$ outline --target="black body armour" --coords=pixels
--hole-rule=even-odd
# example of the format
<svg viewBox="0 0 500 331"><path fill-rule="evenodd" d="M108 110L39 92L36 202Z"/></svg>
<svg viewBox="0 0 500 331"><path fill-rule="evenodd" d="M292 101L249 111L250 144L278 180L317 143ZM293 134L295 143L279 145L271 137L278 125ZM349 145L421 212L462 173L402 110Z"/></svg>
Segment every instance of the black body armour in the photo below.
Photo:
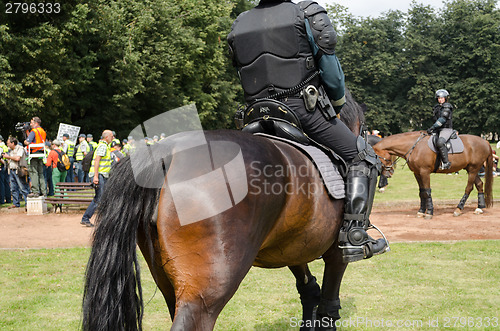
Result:
<svg viewBox="0 0 500 331"><path fill-rule="evenodd" d="M237 68L245 94L246 101L251 102L256 99L264 98L276 93L295 87L312 75L317 70L307 36L304 20L304 13L299 6L289 2L261 4L251 10L241 14L233 24L231 32L228 36L229 45L232 52L234 64ZM319 86L319 76L310 83Z"/></svg>
<svg viewBox="0 0 500 331"><path fill-rule="evenodd" d="M447 121L440 127L443 128L452 128L452 112L453 106L449 103L445 102L447 103L440 104L436 104L433 108L433 113L434 121L436 121L440 118L443 118Z"/></svg>

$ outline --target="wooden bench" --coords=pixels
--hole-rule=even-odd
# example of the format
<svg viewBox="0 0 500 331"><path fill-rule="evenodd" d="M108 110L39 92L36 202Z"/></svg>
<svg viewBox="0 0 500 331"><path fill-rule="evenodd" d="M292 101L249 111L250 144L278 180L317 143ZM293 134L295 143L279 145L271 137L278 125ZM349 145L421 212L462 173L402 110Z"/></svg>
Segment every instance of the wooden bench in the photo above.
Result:
<svg viewBox="0 0 500 331"><path fill-rule="evenodd" d="M54 188L55 194L53 197L47 197L45 201L54 205L54 214L59 207L61 214L62 212L62 205L89 205L93 199L95 194L94 188L91 187L91 183L82 183L74 182L76 183L66 182L58 182Z"/></svg>

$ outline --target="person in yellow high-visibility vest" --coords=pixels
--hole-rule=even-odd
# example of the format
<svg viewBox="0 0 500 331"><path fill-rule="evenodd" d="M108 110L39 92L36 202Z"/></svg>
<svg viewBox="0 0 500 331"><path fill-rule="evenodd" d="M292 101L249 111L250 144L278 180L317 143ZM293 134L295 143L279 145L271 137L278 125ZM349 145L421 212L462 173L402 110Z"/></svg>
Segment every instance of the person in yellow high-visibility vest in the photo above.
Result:
<svg viewBox="0 0 500 331"><path fill-rule="evenodd" d="M91 134L87 134L87 142L91 148L91 151L94 151L97 147L98 144L94 141L93 140L93 135Z"/></svg>
<svg viewBox="0 0 500 331"><path fill-rule="evenodd" d="M84 157L89 153L91 149L88 144L86 140L86 135L84 134L80 134L79 137L79 145L77 146L77 150L75 156L75 167L78 179L78 182L89 182L89 180L88 176L84 176L84 172L82 168L82 164L81 163Z"/></svg>
<svg viewBox="0 0 500 331"><path fill-rule="evenodd" d="M90 227L95 226L89 221L93 214L103 193L106 182L109 176L112 163L110 151L110 146L113 139L113 133L109 130L105 130L102 134L103 139L100 141L95 150L93 156L92 166L89 172L90 179L94 186L95 192L94 198L82 217L81 224Z"/></svg>
<svg viewBox="0 0 500 331"><path fill-rule="evenodd" d="M9 175L7 171L8 165L7 161L3 159L3 154L8 154L8 148L4 142L4 138L0 135L0 151L2 154L0 157L0 204L10 203L12 202L9 181Z"/></svg>
<svg viewBox="0 0 500 331"><path fill-rule="evenodd" d="M69 134L65 133L63 136L63 146L62 150L66 153L70 161L70 167L67 171L66 182L74 182L74 165L75 157L74 159L75 149L75 143L71 140L69 138Z"/></svg>

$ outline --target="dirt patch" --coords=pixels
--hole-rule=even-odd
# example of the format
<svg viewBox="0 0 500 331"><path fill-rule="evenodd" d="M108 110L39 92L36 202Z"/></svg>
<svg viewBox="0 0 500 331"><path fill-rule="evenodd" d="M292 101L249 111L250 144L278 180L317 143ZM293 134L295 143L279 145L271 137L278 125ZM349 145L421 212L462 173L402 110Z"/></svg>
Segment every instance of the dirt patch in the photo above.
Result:
<svg viewBox="0 0 500 331"><path fill-rule="evenodd" d="M453 217L454 205L440 205L435 201L435 211L433 219L427 220L416 217L419 202L414 202L389 206L378 206L373 209L371 219L373 224L382 230L390 242L467 240L500 239L500 201L496 201L496 207L485 209L483 215L474 215L475 206L470 205L466 206L463 215L459 217ZM27 216L24 210L8 210L3 207L0 211L0 248L4 249L82 247L90 246L93 229L79 224L83 213L48 214L39 216Z"/></svg>
<svg viewBox="0 0 500 331"><path fill-rule="evenodd" d="M500 239L500 202L496 202L496 206L487 209L483 209L484 213L480 215L474 214L476 207L471 205L465 207L461 216L455 217L452 215L457 205L442 206L440 207L435 205L434 215L432 219L428 220L416 216L419 206L417 201L414 206L396 207L382 207L374 208L371 215L371 220L373 224L382 230L390 242L429 241L470 240Z"/></svg>

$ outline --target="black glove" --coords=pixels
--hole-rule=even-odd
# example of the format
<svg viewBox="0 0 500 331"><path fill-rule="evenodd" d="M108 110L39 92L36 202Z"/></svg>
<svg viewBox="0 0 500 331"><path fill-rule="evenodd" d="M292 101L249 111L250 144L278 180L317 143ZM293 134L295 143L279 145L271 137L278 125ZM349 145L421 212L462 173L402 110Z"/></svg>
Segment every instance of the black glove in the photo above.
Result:
<svg viewBox="0 0 500 331"><path fill-rule="evenodd" d="M434 129L435 128L431 127L427 129L427 132L429 135L433 133Z"/></svg>

